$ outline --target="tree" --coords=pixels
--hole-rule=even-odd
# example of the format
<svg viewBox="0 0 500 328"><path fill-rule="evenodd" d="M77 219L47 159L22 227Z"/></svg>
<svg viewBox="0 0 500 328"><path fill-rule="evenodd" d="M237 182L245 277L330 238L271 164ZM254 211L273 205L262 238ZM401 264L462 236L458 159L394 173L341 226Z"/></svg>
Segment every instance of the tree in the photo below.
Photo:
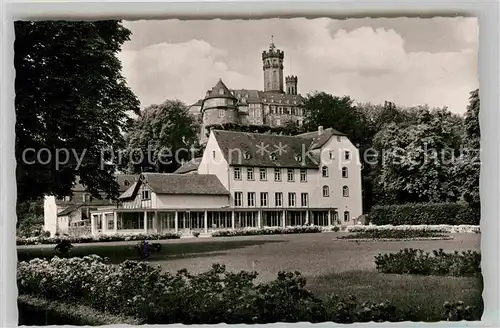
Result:
<svg viewBox="0 0 500 328"><path fill-rule="evenodd" d="M453 177L454 160L458 154L461 142L460 125L457 129L456 116L451 114L446 108L429 110L428 108L419 108L415 116L418 120L412 125L391 123L384 127L374 138L374 144L377 150L382 153L377 182L382 198L396 203L415 202L430 202L457 201L460 197L459 187Z"/></svg>
<svg viewBox="0 0 500 328"><path fill-rule="evenodd" d="M479 90L477 89L470 93L469 102L464 119L464 151L455 168L455 177L461 186L461 191L464 198L472 207L480 207L479 179L480 175L480 134L479 113L480 107Z"/></svg>
<svg viewBox="0 0 500 328"><path fill-rule="evenodd" d="M102 164L102 160L109 161L111 154L106 149L120 149L124 144L122 133L131 121L126 112L139 110L139 103L121 74L121 64L117 56L122 44L129 39L131 32L118 21L77 22L63 21L17 21L15 25L14 62L16 72L15 89L16 129L17 188L19 201L37 199L46 195L69 196L74 182L81 182L93 196L100 198L100 192L110 195L117 195L118 186L114 178L115 166Z"/></svg>
<svg viewBox="0 0 500 328"><path fill-rule="evenodd" d="M188 161L199 154L198 136L199 128L195 118L188 113L187 106L179 100L167 100L161 104L149 106L143 110L126 135L127 145L122 157L123 161L119 165L127 171L131 173L138 173L144 171L164 172L169 173L173 172L180 166L182 161Z"/></svg>
<svg viewBox="0 0 500 328"><path fill-rule="evenodd" d="M316 92L307 96L305 100L305 107L304 111L305 115L304 124L305 129L312 132L322 125L325 129L331 127L339 131L347 134L353 143L362 143L366 137L367 133L364 123L366 119L354 104L354 100L347 96L341 97L331 95L324 92Z"/></svg>

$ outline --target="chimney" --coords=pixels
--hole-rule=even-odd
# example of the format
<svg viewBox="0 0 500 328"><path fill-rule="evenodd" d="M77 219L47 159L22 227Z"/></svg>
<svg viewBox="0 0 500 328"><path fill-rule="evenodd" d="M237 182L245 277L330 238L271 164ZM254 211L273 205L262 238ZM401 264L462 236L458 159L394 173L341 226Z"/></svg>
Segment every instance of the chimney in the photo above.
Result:
<svg viewBox="0 0 500 328"><path fill-rule="evenodd" d="M318 135L322 135L323 133L323 126L319 126L318 129Z"/></svg>

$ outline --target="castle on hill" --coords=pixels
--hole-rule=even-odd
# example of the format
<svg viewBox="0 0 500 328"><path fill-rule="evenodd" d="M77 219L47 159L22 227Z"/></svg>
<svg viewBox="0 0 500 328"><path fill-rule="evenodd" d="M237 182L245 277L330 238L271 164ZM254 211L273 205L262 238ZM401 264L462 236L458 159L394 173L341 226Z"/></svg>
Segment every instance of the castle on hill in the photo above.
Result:
<svg viewBox="0 0 500 328"><path fill-rule="evenodd" d="M303 111L304 99L298 92L298 77L293 75L284 77L283 68L284 52L276 48L272 40L269 49L262 52L262 56L264 84L264 90L238 89L229 89L220 78L213 88L207 91L204 99L198 100L195 104L191 105L189 111L200 118L201 123L200 140L203 144L207 141L211 127L215 125L230 124L251 125L275 127L281 126L288 122L293 122L299 125L303 124L304 115Z"/></svg>

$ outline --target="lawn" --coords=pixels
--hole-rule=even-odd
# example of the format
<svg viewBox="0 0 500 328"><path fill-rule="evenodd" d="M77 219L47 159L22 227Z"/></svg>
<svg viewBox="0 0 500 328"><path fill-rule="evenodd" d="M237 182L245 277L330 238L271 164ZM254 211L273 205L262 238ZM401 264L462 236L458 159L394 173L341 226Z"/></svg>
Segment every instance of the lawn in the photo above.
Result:
<svg viewBox="0 0 500 328"><path fill-rule="evenodd" d="M161 241L162 251L152 256L148 261L162 266L164 270L175 271L186 268L193 273L198 273L208 270L214 262L225 264L229 271L257 271L259 275L258 280L263 281L274 279L280 270L301 272L307 279L307 286L319 296L324 297L332 293L344 296L351 294L356 296L359 300L379 302L389 300L408 313L424 313L427 320L437 320L445 301L463 301L467 304L474 305L482 309L482 280L475 278L434 277L390 275L378 273L375 269L374 258L378 253L397 252L403 248L417 248L429 251L441 248L445 251L480 250L480 234L454 234L452 240L406 241L380 241L354 242L336 238L343 233L323 233L319 234L231 237L170 240ZM118 263L127 258L137 260L137 255L133 247L137 242L119 242L98 244L76 245L72 251L73 256L93 254L109 257L113 263ZM27 260L34 257L47 257L53 255L53 246L18 246L18 260Z"/></svg>

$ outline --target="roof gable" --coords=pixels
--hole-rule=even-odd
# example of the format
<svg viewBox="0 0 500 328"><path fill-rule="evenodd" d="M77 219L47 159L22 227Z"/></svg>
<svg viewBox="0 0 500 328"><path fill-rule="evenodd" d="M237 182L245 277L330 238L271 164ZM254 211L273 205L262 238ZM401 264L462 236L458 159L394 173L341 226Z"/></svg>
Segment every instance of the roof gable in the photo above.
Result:
<svg viewBox="0 0 500 328"><path fill-rule="evenodd" d="M123 200L126 199L135 198L141 185L146 183L156 194L179 195L229 195L229 193L216 176L208 174L204 175L192 174L178 174L156 173L143 173L140 180L119 197Z"/></svg>
<svg viewBox="0 0 500 328"><path fill-rule="evenodd" d="M318 158L307 152L309 151L314 139L294 136L290 136L266 134L238 132L214 130L212 132L225 158L229 165L238 166L282 167L289 168L319 168L319 162Z"/></svg>

